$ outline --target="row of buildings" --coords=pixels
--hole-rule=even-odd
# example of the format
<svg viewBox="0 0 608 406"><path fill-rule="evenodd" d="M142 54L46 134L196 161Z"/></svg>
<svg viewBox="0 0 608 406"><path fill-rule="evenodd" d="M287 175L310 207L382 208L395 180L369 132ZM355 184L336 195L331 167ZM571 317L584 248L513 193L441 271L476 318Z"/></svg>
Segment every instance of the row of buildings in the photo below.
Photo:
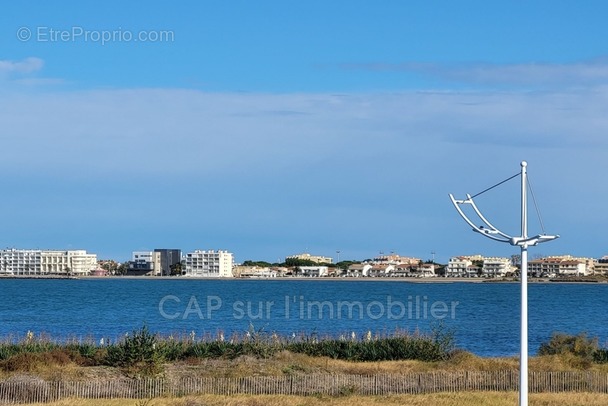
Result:
<svg viewBox="0 0 608 406"><path fill-rule="evenodd" d="M157 276L179 275L194 277L275 277L288 276L311 277L414 277L422 278L435 277L476 277L497 278L518 276L520 267L517 257L506 258L477 255L451 257L446 266L424 261L418 258L401 256L396 254L384 255L342 268L334 267L332 257L315 256L307 253L289 256L285 259L307 260L314 265L285 267L235 266L233 253L223 250L197 250L184 254L178 249L156 249L152 251L133 251L131 260L123 264L123 273L134 275ZM101 275L116 273L116 269L111 269L105 266L106 261L98 261L96 255L79 250L4 249L0 251L0 275L31 276L57 275L72 276ZM574 257L569 255L563 255L528 260L528 275L534 277L585 276L599 274L608 275L608 256L598 259Z"/></svg>
<svg viewBox="0 0 608 406"><path fill-rule="evenodd" d="M608 256L598 260L590 258L576 257L568 255L553 256L535 259L528 261L528 275L534 277L545 277L552 278L560 276L586 276L598 274L608 274ZM478 255L471 256L460 256L451 258L445 268L445 276L450 277L504 277L519 275L520 265L517 261L517 257L513 258L485 257Z"/></svg>
<svg viewBox="0 0 608 406"><path fill-rule="evenodd" d="M343 269L329 267L325 265L291 267L235 267L235 277L271 277L290 276L313 277L389 277L428 278L435 277L458 278L496 278L515 277L519 276L520 266L517 256L511 258L495 257L485 257L481 255L462 256L452 257L446 265L440 265L433 262L423 262L420 258L406 257L393 254L381 256L358 263L354 263ZM562 255L535 259L528 261L528 273L530 277L548 278L597 275L598 274L608 275L608 256L598 259L574 257L569 255ZM290 258L306 259L303 255L288 257ZM331 264L331 261L323 261L324 264Z"/></svg>
<svg viewBox="0 0 608 406"><path fill-rule="evenodd" d="M197 250L187 253L183 257L180 249L156 249L153 251L137 251L132 253L132 259L128 264L128 273L149 276L158 276L181 275L195 277L233 277L234 257L232 253L224 250Z"/></svg>
<svg viewBox="0 0 608 406"><path fill-rule="evenodd" d="M11 276L73 276L106 275L110 273L116 273L118 269L117 263L113 261L98 261L96 254L88 253L84 250L64 250L18 249L2 249L0 253L0 275ZM183 255L180 249L156 249L152 251L139 251L133 252L131 261L123 264L125 273L133 275L159 276L182 275L197 277L233 277L234 258L233 254L227 251L203 250L196 250ZM116 265L114 269L103 266L111 262Z"/></svg>

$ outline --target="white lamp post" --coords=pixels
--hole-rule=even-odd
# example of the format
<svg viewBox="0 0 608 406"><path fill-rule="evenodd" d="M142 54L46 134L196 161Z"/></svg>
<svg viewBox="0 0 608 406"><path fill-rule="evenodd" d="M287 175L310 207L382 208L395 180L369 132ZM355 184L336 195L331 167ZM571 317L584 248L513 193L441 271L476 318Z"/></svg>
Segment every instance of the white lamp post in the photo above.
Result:
<svg viewBox="0 0 608 406"><path fill-rule="evenodd" d="M483 193L516 176L521 175L521 235L514 237L508 235L502 232L491 224L481 213L475 204L471 195L467 194L467 198L462 200L455 199L451 193L449 196L454 206L463 219L471 226L474 231L494 240L508 243L514 246L519 246L521 250L521 270L520 274L521 286L521 322L520 345L520 406L528 405L528 315L527 292L527 270L528 266L527 251L528 247L559 238L559 235L553 235L539 234L533 237L528 237L527 230L527 162L521 161L521 173L510 178L478 194ZM465 214L461 208L462 205L470 205L475 213L484 224L480 226L475 225Z"/></svg>

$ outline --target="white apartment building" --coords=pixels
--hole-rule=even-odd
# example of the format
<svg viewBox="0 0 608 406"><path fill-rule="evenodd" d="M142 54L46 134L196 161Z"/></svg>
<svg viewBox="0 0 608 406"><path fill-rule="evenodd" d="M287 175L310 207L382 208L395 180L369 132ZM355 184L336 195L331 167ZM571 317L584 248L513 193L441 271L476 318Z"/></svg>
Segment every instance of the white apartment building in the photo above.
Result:
<svg viewBox="0 0 608 406"><path fill-rule="evenodd" d="M4 250L0 250L0 274L7 275L37 275L41 274L41 250L28 250L6 249Z"/></svg>
<svg viewBox="0 0 608 406"><path fill-rule="evenodd" d="M194 251L185 255L185 275L195 277L232 277L233 275L232 271L234 262L233 254L227 251L219 250L218 251L212 250L207 251L199 250Z"/></svg>
<svg viewBox="0 0 608 406"><path fill-rule="evenodd" d="M97 268L97 256L94 254L89 254L84 250L70 250L66 251L50 250L29 250L8 249L4 250L0 250L0 274L17 275L88 275Z"/></svg>
<svg viewBox="0 0 608 406"><path fill-rule="evenodd" d="M326 266L299 266L299 272L297 276L310 277L328 277L329 268Z"/></svg>
<svg viewBox="0 0 608 406"><path fill-rule="evenodd" d="M473 255L471 256L460 256L450 258L447 267L445 268L446 276L451 277L468 277L477 276L479 271L485 276L490 277L503 277L510 273L515 271L510 259L498 257L484 257L481 255ZM483 263L481 269L474 264L481 262Z"/></svg>

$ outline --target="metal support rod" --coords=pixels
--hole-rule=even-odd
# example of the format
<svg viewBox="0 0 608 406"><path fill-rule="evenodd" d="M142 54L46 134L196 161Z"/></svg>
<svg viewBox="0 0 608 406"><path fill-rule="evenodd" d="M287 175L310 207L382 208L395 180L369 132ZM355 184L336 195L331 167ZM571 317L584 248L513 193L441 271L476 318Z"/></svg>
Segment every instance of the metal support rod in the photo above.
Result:
<svg viewBox="0 0 608 406"><path fill-rule="evenodd" d="M521 285L521 292L520 347L520 393L519 406L528 406L528 304L527 302L528 298L527 291L528 263L527 252L528 244L524 242L521 245L521 273L520 277ZM521 238L525 241L528 237L527 232L527 172L526 170L527 164L524 160L521 164Z"/></svg>

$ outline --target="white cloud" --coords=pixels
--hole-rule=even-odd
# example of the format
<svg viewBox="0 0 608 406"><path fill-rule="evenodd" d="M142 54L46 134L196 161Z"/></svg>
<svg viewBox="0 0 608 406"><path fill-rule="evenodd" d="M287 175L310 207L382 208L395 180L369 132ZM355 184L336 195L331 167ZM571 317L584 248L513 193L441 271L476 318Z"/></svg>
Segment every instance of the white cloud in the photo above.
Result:
<svg viewBox="0 0 608 406"><path fill-rule="evenodd" d="M20 61L4 60L0 60L0 73L10 74L14 73L21 74L26 74L34 72L41 70L44 65L44 61L42 59L34 57L29 57Z"/></svg>

